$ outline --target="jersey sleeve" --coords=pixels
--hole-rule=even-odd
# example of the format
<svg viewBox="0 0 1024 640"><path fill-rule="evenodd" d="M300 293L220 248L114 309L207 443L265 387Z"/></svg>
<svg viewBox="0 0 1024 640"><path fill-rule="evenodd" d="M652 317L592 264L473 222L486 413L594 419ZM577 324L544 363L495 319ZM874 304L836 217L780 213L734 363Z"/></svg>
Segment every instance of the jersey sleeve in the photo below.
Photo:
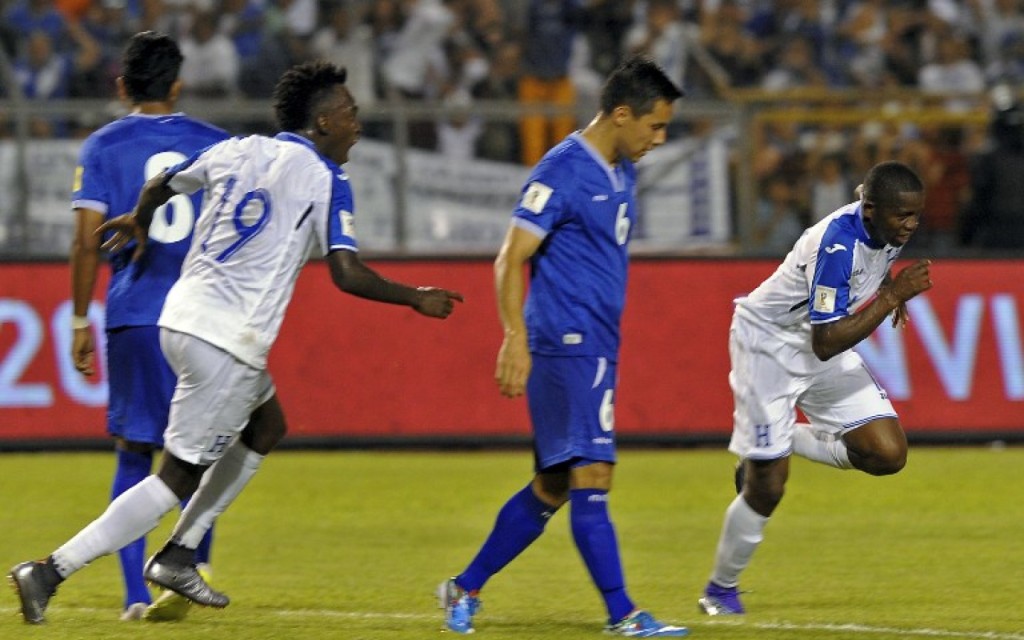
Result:
<svg viewBox="0 0 1024 640"><path fill-rule="evenodd" d="M195 154L187 160L167 169L167 178L166 183L170 188L179 193L193 194L205 185L206 179L206 166L201 152Z"/></svg>
<svg viewBox="0 0 1024 640"><path fill-rule="evenodd" d="M101 146L95 137L90 137L83 145L75 171L72 189L72 208L87 208L106 214L111 203L110 185L102 170Z"/></svg>
<svg viewBox="0 0 1024 640"><path fill-rule="evenodd" d="M196 152L191 157L180 163L167 169L167 178L166 183L170 188L179 193L192 194L205 186L207 180L209 165L213 162L216 156L216 150L235 139L229 139L214 144Z"/></svg>
<svg viewBox="0 0 1024 640"><path fill-rule="evenodd" d="M852 273L855 242L851 239L845 239L832 234L825 234L817 252L815 266L811 283L809 303L810 323L815 324L833 322L849 315L850 293L850 281Z"/></svg>
<svg viewBox="0 0 1024 640"><path fill-rule="evenodd" d="M330 195L327 205L327 218L326 225L321 225L324 234L320 240L324 254L339 250L358 251L358 244L356 238L354 216L354 199L347 175L342 172L331 173L331 182Z"/></svg>
<svg viewBox="0 0 1024 640"><path fill-rule="evenodd" d="M568 203L572 201L570 195L571 181L565 178L565 173L550 163L543 163L534 170L522 191L520 200L513 212L513 224L541 238L545 237L568 216Z"/></svg>

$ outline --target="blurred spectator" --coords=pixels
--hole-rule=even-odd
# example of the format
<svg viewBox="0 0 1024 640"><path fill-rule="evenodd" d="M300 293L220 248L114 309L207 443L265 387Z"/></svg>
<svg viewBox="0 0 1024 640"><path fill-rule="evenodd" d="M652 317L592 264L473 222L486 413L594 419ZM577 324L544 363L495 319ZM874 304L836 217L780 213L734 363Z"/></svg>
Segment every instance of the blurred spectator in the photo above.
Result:
<svg viewBox="0 0 1024 640"><path fill-rule="evenodd" d="M455 22L455 16L447 6L450 0L410 0L407 18L396 36L391 52L383 62L383 74L387 94L410 100L440 99L449 74L444 46L447 37ZM432 149L436 147L436 130L432 120L415 118L409 121L409 143L417 148Z"/></svg>
<svg viewBox="0 0 1024 640"><path fill-rule="evenodd" d="M444 43L455 22L455 16L449 8L447 0L410 0L408 16L398 32L390 55L383 62L384 77L388 87L398 91L405 97L411 99L440 98L441 79L446 78L447 70Z"/></svg>
<svg viewBox="0 0 1024 640"><path fill-rule="evenodd" d="M266 32L256 55L248 59L241 65L238 80L238 88L244 96L251 98L268 98L272 95L276 81L286 70L295 65L312 58L312 53L307 39L294 35L286 29L280 33ZM268 123L262 123L270 132L274 127Z"/></svg>
<svg viewBox="0 0 1024 640"><path fill-rule="evenodd" d="M121 54L129 38L136 32L133 22L128 19L124 0L100 0L90 5L78 24L90 35L100 48L100 56L97 65L89 70L81 70L73 76L70 92L71 97L102 98L110 98L116 94L116 79L121 73Z"/></svg>
<svg viewBox="0 0 1024 640"><path fill-rule="evenodd" d="M301 37L311 36L317 26L319 17L319 6L317 0L270 0L266 6L265 21L265 28L271 35L278 36L286 32L294 36Z"/></svg>
<svg viewBox="0 0 1024 640"><path fill-rule="evenodd" d="M519 101L525 106L549 104L557 107L570 108L575 105L576 93L569 74L574 41L578 34L583 15L581 0L528 0L527 29L522 46L522 72L519 83ZM523 164L530 166L536 164L547 150L572 132L577 127L574 113L549 118L541 114L523 116L520 127Z"/></svg>
<svg viewBox="0 0 1024 640"><path fill-rule="evenodd" d="M78 22L85 14L93 4L93 0L55 0L55 9L68 21Z"/></svg>
<svg viewBox="0 0 1024 640"><path fill-rule="evenodd" d="M442 103L444 107L444 115L437 124L438 138L437 150L445 160L466 161L472 160L476 155L477 144L483 130L481 119L472 114L471 106L472 100L468 93L463 90L458 90L447 96Z"/></svg>
<svg viewBox="0 0 1024 640"><path fill-rule="evenodd" d="M351 4L338 4L330 11L328 24L317 31L312 41L312 51L316 56L346 68L348 73L346 85L361 106L375 105L378 96L375 79L376 55L371 26L360 22L360 16Z"/></svg>
<svg viewBox="0 0 1024 640"><path fill-rule="evenodd" d="M826 87L828 83L825 73L817 64L812 44L802 37L797 36L789 40L782 48L778 63L763 77L762 88L775 91L811 86Z"/></svg>
<svg viewBox="0 0 1024 640"><path fill-rule="evenodd" d="M888 28L882 43L884 58L884 74L882 81L885 86L896 86L915 87L919 81L919 71L924 61L930 57L937 38L936 29L944 31L948 30L948 25L936 18L925 9L921 8L924 3L908 0L890 5L886 10Z"/></svg>
<svg viewBox="0 0 1024 640"><path fill-rule="evenodd" d="M1015 40L1019 41L1024 35L1024 0L975 0L968 3L977 13L978 26L977 31L980 38L985 62L988 66L1004 58L1006 44Z"/></svg>
<svg viewBox="0 0 1024 640"><path fill-rule="evenodd" d="M51 0L19 0L14 3L4 12L2 21L17 35L25 39L35 32L41 32L47 36L52 46L57 46L63 50L66 37L66 20L55 8Z"/></svg>
<svg viewBox="0 0 1024 640"><path fill-rule="evenodd" d="M198 12L194 17L190 32L180 42L181 53L185 56L180 71L183 95L211 98L233 96L237 90L239 71L239 59L233 43L227 36L217 30L217 19L212 13Z"/></svg>
<svg viewBox="0 0 1024 640"><path fill-rule="evenodd" d="M932 252L948 252L955 249L959 242L959 227L963 210L970 200L970 173L968 159L961 146L963 137L961 129L948 127L929 127L922 131L928 155L919 172L927 190L927 214L923 219L921 226L915 234L914 247Z"/></svg>
<svg viewBox="0 0 1024 640"><path fill-rule="evenodd" d="M224 0L218 23L218 30L225 35L230 38L238 55L240 63L255 58L263 44L264 32L265 6L260 0Z"/></svg>
<svg viewBox="0 0 1024 640"><path fill-rule="evenodd" d="M65 54L56 52L50 34L43 30L29 32L24 54L15 60L14 73L25 98L46 100L67 98L74 73L94 69L100 60L100 48L88 33L76 24L69 23L66 31L76 48L73 53ZM43 138L67 135L67 122L61 118L32 117L30 121L31 136Z"/></svg>
<svg viewBox="0 0 1024 640"><path fill-rule="evenodd" d="M721 92L730 88L740 88L756 86L760 82L763 69L762 49L757 41L743 29L741 20L743 15L733 3L723 0L722 5L717 12L706 11L702 16L701 25L701 43L724 73L724 78L711 78L717 90Z"/></svg>
<svg viewBox="0 0 1024 640"><path fill-rule="evenodd" d="M807 220L798 206L792 185L781 175L772 175L767 178L761 190L762 195L757 204L754 237L754 242L757 252L764 255L785 255L807 227Z"/></svg>
<svg viewBox="0 0 1024 640"><path fill-rule="evenodd" d="M988 249L1024 249L1024 108L1018 103L1007 100L997 106L991 127L991 147L973 158L970 172L973 197L964 221L963 238L966 243Z"/></svg>
<svg viewBox="0 0 1024 640"><path fill-rule="evenodd" d="M935 60L921 67L918 76L918 84L922 92L936 94L977 94L983 92L985 88L984 74L979 64L971 58L969 45L963 37L950 30L947 34L938 41ZM948 109L962 110L968 107L970 103L953 98L945 102Z"/></svg>
<svg viewBox="0 0 1024 640"><path fill-rule="evenodd" d="M380 68L383 61L390 57L394 49L403 20L400 4L398 0L376 0L370 5L367 21L371 29L375 46L375 57L377 61L377 95L385 95L383 74Z"/></svg>
<svg viewBox="0 0 1024 640"><path fill-rule="evenodd" d="M1011 32L1006 34L994 57L985 70L985 74L988 81L991 85L1004 84L1015 86L1024 85L1024 33Z"/></svg>
<svg viewBox="0 0 1024 640"><path fill-rule="evenodd" d="M454 4L454 9L460 16L463 28L471 37L476 45L486 53L492 52L504 41L505 27L504 11L499 0L457 0Z"/></svg>
<svg viewBox="0 0 1024 640"><path fill-rule="evenodd" d="M645 19L634 24L624 37L623 48L627 54L644 53L660 65L668 77L680 86L684 86L684 77L687 60L687 36L685 32L686 26L681 19L681 14L676 0L648 0Z"/></svg>
<svg viewBox="0 0 1024 640"><path fill-rule="evenodd" d="M622 58L623 42L626 33L633 23L635 0L585 0L583 4L585 11L585 34L592 56L588 66L593 69L599 77L604 78L617 67Z"/></svg>
<svg viewBox="0 0 1024 640"><path fill-rule="evenodd" d="M518 42L508 41L499 45L492 53L490 65L490 73L474 88L473 95L476 99L510 101L517 99L519 78L520 50ZM516 161L520 158L518 128L516 124L502 119L486 119L478 144L478 155L483 158L509 162Z"/></svg>
<svg viewBox="0 0 1024 640"><path fill-rule="evenodd" d="M837 153L831 153L820 157L819 161L811 161L810 168L811 172L809 212L811 216L811 223L819 221L841 207L855 200L853 188L845 177L841 155Z"/></svg>

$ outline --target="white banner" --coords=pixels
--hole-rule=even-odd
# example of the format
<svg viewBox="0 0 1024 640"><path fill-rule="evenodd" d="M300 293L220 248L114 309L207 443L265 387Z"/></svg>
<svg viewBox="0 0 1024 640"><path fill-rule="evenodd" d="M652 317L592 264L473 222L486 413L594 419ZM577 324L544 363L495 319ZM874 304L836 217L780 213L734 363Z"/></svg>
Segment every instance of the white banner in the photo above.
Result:
<svg viewBox="0 0 1024 640"><path fill-rule="evenodd" d="M433 253L464 252L496 253L530 169L516 164L477 160L454 160L432 152L409 150L406 157L406 247L408 251ZM728 138L719 131L710 136L669 142L641 160L639 190L640 220L632 245L634 249L668 251L727 244L731 236L728 175ZM29 246L7 248L31 255L64 256L68 250L74 222L70 209L71 182L81 141L33 141L27 148ZM398 172L394 149L390 144L364 139L354 147L347 168L355 192L357 232L362 248L372 251L397 251ZM0 244L4 244L13 217L18 186L14 143L7 141L0 142Z"/></svg>

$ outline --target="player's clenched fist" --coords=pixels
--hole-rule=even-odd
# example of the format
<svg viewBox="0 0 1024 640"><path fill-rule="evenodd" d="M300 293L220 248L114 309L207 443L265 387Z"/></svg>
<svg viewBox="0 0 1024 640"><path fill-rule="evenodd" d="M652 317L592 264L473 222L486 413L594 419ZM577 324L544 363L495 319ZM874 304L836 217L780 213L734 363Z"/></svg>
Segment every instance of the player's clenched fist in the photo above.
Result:
<svg viewBox="0 0 1024 640"><path fill-rule="evenodd" d="M904 302L933 287L929 269L931 260L920 260L915 263L903 269L896 275L891 284L890 290L900 302Z"/></svg>

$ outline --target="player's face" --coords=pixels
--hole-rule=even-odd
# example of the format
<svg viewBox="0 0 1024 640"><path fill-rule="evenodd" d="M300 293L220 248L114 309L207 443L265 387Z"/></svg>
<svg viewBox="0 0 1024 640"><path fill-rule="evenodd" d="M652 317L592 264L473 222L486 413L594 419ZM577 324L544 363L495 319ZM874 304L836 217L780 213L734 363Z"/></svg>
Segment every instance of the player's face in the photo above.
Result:
<svg viewBox="0 0 1024 640"><path fill-rule="evenodd" d="M623 120L619 148L619 155L636 162L652 149L663 144L666 140L667 127L673 112L673 103L660 99L655 101L654 107L651 112L636 118L628 107L622 107L628 112L628 116Z"/></svg>
<svg viewBox="0 0 1024 640"><path fill-rule="evenodd" d="M864 215L867 229L874 241L900 247L907 242L919 226L924 204L924 194L920 192L901 192L895 204L880 207L865 201Z"/></svg>
<svg viewBox="0 0 1024 640"><path fill-rule="evenodd" d="M358 121L358 108L348 89L343 85L337 85L330 101L320 115L323 120L322 132L323 136L322 150L327 156L340 165L348 161L348 155L351 148L358 140L361 132L361 127Z"/></svg>

